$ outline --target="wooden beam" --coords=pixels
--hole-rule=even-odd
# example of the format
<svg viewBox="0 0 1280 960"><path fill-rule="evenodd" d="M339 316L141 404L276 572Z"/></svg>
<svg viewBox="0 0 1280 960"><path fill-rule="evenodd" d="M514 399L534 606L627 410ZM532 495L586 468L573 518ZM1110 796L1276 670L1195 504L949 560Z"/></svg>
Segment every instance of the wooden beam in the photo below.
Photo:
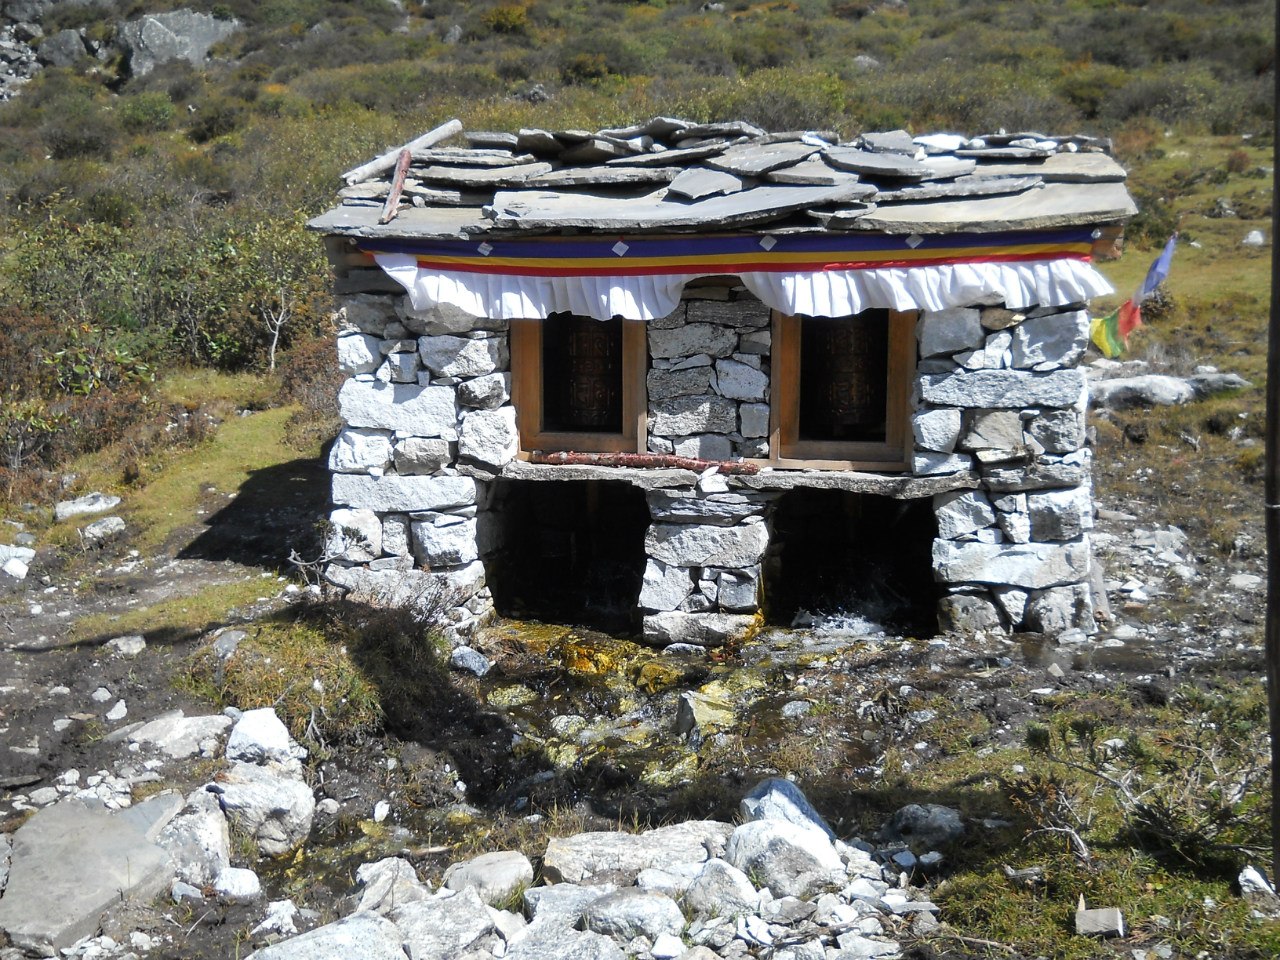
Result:
<svg viewBox="0 0 1280 960"><path fill-rule="evenodd" d="M433 146L449 137L461 132L463 128L461 123L456 117L404 145L381 155L373 160L343 173L342 178L349 186L369 180L393 168L396 164L402 150L422 150Z"/></svg>
<svg viewBox="0 0 1280 960"><path fill-rule="evenodd" d="M399 202L404 185L406 176L412 159L412 152L407 148L401 150L396 164L392 182L379 220L379 224L386 224L396 217Z"/></svg>

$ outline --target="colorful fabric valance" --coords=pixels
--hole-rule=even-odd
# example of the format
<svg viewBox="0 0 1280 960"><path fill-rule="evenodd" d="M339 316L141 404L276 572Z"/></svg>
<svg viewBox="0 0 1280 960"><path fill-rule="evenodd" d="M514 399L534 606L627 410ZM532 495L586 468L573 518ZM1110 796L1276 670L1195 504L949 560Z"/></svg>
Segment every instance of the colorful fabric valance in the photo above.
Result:
<svg viewBox="0 0 1280 960"><path fill-rule="evenodd" d="M735 275L767 305L787 313L843 317L871 308L938 310L981 302L1002 302L1013 308L1078 303L1113 290L1089 264L1093 236L1087 228L1069 230L917 236L870 234L706 235L671 237L613 237L457 240L360 240L360 247L407 290L415 310L446 302L473 315L497 319L540 318L562 310L603 319L615 316L644 321L667 316L677 307L685 283L702 276Z"/></svg>

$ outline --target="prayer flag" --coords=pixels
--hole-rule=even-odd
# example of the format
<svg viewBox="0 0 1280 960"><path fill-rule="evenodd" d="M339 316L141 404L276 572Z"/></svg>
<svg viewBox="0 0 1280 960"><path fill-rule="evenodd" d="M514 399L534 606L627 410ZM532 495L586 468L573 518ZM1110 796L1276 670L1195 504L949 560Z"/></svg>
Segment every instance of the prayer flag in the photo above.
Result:
<svg viewBox="0 0 1280 960"><path fill-rule="evenodd" d="M1113 358L1123 352L1126 345L1119 329L1119 315L1122 308L1118 308L1105 317L1095 317L1090 323L1090 339L1105 357ZM1132 301L1126 301L1126 305L1130 305Z"/></svg>
<svg viewBox="0 0 1280 960"><path fill-rule="evenodd" d="M1142 324L1141 305L1168 276L1177 238L1176 232L1153 263L1133 298L1127 300L1109 315L1091 320L1090 339L1107 358L1114 358L1126 349L1129 335Z"/></svg>
<svg viewBox="0 0 1280 960"><path fill-rule="evenodd" d="M1170 271L1172 258L1176 244L1177 236L1175 232L1170 238L1162 252L1153 263L1146 276L1134 299L1138 305L1154 293L1159 284L1166 279Z"/></svg>

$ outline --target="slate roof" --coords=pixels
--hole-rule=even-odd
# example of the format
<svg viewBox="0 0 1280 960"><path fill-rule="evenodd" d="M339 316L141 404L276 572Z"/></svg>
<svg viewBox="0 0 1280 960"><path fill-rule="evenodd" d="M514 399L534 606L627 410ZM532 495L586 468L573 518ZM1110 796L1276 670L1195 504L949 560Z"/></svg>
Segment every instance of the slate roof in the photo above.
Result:
<svg viewBox="0 0 1280 960"><path fill-rule="evenodd" d="M596 131L525 129L517 133L467 132L454 120L405 146L412 156L395 209L386 210L399 149L345 174L340 205L310 222L309 227L325 234L359 237L452 238L608 233L766 232L871 232L894 234L986 232L1115 223L1137 212L1124 184L1126 172L1109 154L1110 142L1083 136L1054 137L1032 132L973 137L945 134L913 137L903 130L863 134L849 141L823 131L769 133L743 121L703 124L658 116L640 125ZM439 145L462 134L468 147Z"/></svg>

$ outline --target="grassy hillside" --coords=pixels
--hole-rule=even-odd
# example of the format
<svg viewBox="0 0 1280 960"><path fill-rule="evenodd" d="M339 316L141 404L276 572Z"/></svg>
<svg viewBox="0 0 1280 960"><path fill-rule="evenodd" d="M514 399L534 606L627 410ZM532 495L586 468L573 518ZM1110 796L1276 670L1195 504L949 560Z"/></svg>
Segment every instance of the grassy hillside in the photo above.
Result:
<svg viewBox="0 0 1280 960"><path fill-rule="evenodd" d="M53 465L90 443L123 435L133 412L147 410L154 376L175 365L250 370L266 363L267 313L289 310L284 346L293 350L294 381L305 380L327 354L313 344L326 314L326 272L317 242L300 225L331 202L338 172L455 115L470 129L608 125L663 113L696 119L741 117L771 128L958 130L976 134L999 126L1113 135L1121 158L1133 166L1144 212L1130 232L1138 246L1162 241L1173 219L1166 190L1186 172L1168 155L1166 132L1195 137L1252 137L1248 165L1257 166L1271 147L1274 0L1172 0L1156 5L1098 0L971 0L789 0L722 4L540 0L466 3L296 0L201 2L103 2L55 7L43 29L82 28L90 39L108 41L118 19L183 5L244 24L201 69L173 62L135 79L120 58L86 59L78 69L45 69L15 100L0 105L0 295L8 309L0 334L0 373L11 388L0 396L0 470ZM1270 195L1247 200L1241 216L1267 217ZM86 427L73 440L63 428L72 421Z"/></svg>

